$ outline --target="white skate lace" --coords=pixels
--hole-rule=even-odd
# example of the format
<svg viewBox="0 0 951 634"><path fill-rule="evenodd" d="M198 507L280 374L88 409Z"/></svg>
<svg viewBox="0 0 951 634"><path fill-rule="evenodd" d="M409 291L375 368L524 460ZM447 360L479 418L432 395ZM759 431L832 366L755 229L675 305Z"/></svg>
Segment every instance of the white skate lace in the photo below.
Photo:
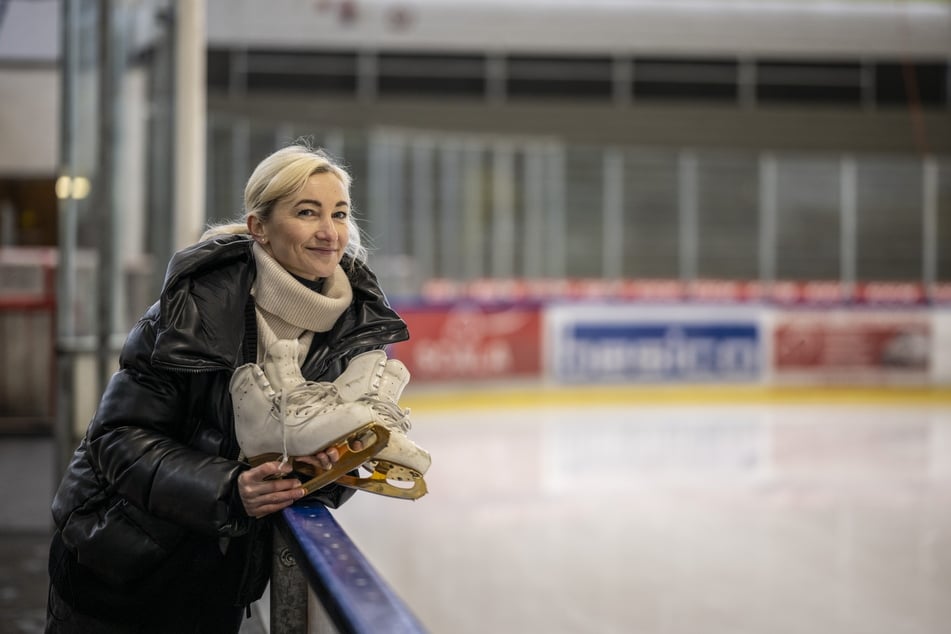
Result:
<svg viewBox="0 0 951 634"><path fill-rule="evenodd" d="M309 417L315 410L319 412L340 402L336 386L329 382L305 382L288 391L286 389L282 394L282 411L298 417Z"/></svg>
<svg viewBox="0 0 951 634"><path fill-rule="evenodd" d="M308 381L288 390L282 390L278 396L278 414L284 433L282 433L282 463L288 462L289 458L287 448L287 439L286 428L288 415L299 419L310 417L312 413L317 413L339 403L336 386L328 382L312 382Z"/></svg>
<svg viewBox="0 0 951 634"><path fill-rule="evenodd" d="M287 398L286 390L282 390L279 397L280 399L279 411L282 431L282 453L281 466L288 462L289 458L287 448L287 442L286 423L285 418L286 414Z"/></svg>
<svg viewBox="0 0 951 634"><path fill-rule="evenodd" d="M389 400L380 399L368 395L359 398L358 401L366 402L386 426L392 429L397 429L405 433L409 432L412 426L409 417L410 410L401 408L395 403Z"/></svg>

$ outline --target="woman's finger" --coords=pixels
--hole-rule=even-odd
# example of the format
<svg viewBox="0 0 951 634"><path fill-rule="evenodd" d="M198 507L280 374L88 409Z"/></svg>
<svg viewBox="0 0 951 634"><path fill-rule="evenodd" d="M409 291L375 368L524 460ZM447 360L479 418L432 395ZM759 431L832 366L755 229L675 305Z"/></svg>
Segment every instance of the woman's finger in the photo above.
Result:
<svg viewBox="0 0 951 634"><path fill-rule="evenodd" d="M238 476L238 492L247 513L250 517L260 517L284 508L303 496L304 492L298 480L282 478L292 470L288 464L280 462L268 462L248 470Z"/></svg>

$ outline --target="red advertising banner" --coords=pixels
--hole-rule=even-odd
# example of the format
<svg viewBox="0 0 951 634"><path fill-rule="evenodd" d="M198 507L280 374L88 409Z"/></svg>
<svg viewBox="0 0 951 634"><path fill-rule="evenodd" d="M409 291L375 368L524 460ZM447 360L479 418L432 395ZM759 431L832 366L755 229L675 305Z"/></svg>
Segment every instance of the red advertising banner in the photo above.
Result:
<svg viewBox="0 0 951 634"><path fill-rule="evenodd" d="M774 366L778 371L795 370L858 370L862 371L907 370L926 372L930 366L931 350L931 337L930 324L927 318L912 316L888 316L860 315L848 314L786 317L777 323L774 333Z"/></svg>
<svg viewBox="0 0 951 634"><path fill-rule="evenodd" d="M415 381L497 379L515 376L538 376L541 370L541 316L538 308L522 306L513 307L483 306L466 304L446 307L399 309L399 313L408 324L411 339L393 346L393 355L405 363Z"/></svg>

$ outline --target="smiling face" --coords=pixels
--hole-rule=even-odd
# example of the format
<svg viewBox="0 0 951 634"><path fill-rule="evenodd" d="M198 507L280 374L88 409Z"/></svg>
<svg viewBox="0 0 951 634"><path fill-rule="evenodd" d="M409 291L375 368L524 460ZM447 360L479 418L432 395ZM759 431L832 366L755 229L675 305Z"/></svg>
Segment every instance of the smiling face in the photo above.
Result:
<svg viewBox="0 0 951 634"><path fill-rule="evenodd" d="M267 222L263 222L256 216L248 217L248 227L253 237L288 271L300 277L310 280L330 277L341 259L349 240L349 228L350 200L345 185L333 173L319 173L310 175L300 191L277 201Z"/></svg>

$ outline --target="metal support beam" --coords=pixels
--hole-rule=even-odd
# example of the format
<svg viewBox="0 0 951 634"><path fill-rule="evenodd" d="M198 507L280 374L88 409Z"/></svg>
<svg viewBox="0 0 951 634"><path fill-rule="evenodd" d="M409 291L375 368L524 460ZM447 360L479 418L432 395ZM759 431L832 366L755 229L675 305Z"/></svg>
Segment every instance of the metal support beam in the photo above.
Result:
<svg viewBox="0 0 951 634"><path fill-rule="evenodd" d="M488 249L489 255L489 271L492 276L498 278L510 278L515 276L516 248L515 174L515 153L513 145L508 142L498 142L493 145L491 157L492 162L491 169L492 180L491 229L492 239Z"/></svg>
<svg viewBox="0 0 951 634"><path fill-rule="evenodd" d="M533 142L525 151L524 203L525 213L525 223L522 235L523 240L521 272L525 277L534 278L544 277L545 271L545 255L546 247L545 226L546 163L545 148L541 145Z"/></svg>
<svg viewBox="0 0 951 634"><path fill-rule="evenodd" d="M546 182L545 193L547 237L546 265L544 274L549 277L557 278L566 276L566 210L565 205L567 184L566 179L565 156L566 152L564 146L555 141L546 146L546 161L545 170Z"/></svg>
<svg viewBox="0 0 951 634"><path fill-rule="evenodd" d="M119 96L119 87L121 75L120 60L121 53L115 34L114 22L119 9L112 0L100 0L98 18L98 63L99 101L97 169L93 187L97 228L97 312L96 329L97 339L96 362L98 386L97 391L102 392L113 370L111 338L116 328L116 285L118 267L116 243L117 204L116 187L116 175L118 168L119 124L121 120L121 106Z"/></svg>
<svg viewBox="0 0 951 634"><path fill-rule="evenodd" d="M698 272L698 215L699 211L698 188L698 168L696 155L691 150L686 150L680 153L678 165L678 198L679 220L679 275L681 280L691 281L697 278Z"/></svg>
<svg viewBox="0 0 951 634"><path fill-rule="evenodd" d="M75 398L73 387L75 378L74 355L63 343L75 337L75 322L73 311L76 293L75 282L75 256L78 225L79 202L73 195L59 196L58 207L58 242L56 322L56 394L54 432L55 443L54 482L59 482L75 448L73 425ZM79 73L79 3L65 1L61 6L61 55L60 160L59 177L72 185L78 162L76 132L78 127L77 80Z"/></svg>
<svg viewBox="0 0 951 634"><path fill-rule="evenodd" d="M438 262L437 276L455 279L459 279L462 275L461 259L459 255L462 203L462 146L455 142L443 142L439 150L439 191L440 195L438 211L440 217L439 238L440 248Z"/></svg>
<svg viewBox="0 0 951 634"><path fill-rule="evenodd" d="M206 130L206 69L205 2L192 0L175 0L175 73L174 140L174 231L173 248L177 250L197 241L203 231L205 222Z"/></svg>
<svg viewBox="0 0 951 634"><path fill-rule="evenodd" d="M414 270L416 281L428 280L436 275L435 255L436 231L434 188L434 165L435 145L429 138L419 138L413 141L411 149L412 171L411 189L412 193L411 219L412 223L412 243L407 251L413 255L415 262Z"/></svg>
<svg viewBox="0 0 951 634"><path fill-rule="evenodd" d="M840 279L843 289L843 299L850 299L854 294L854 288L857 277L857 171L854 156L842 156L840 163L840 205L841 223L840 246Z"/></svg>
<svg viewBox="0 0 951 634"><path fill-rule="evenodd" d="M468 139L464 142L462 160L462 197L461 204L463 212L462 221L462 251L460 255L463 263L463 275L466 280L478 279L486 274L483 250L486 240L486 229L483 216L484 196L483 146L480 141Z"/></svg>
<svg viewBox="0 0 951 634"><path fill-rule="evenodd" d="M604 151L603 192L603 218L602 277L618 279L623 276L624 218L623 210L624 196L624 157L621 149L611 148Z"/></svg>
<svg viewBox="0 0 951 634"><path fill-rule="evenodd" d="M308 584L280 530L274 529L272 569L270 584L270 634L307 634L308 630L307 614L308 608Z"/></svg>
<svg viewBox="0 0 951 634"><path fill-rule="evenodd" d="M938 233L939 179L938 163L933 156L926 156L923 160L922 170L923 206L923 232L922 239L923 243L922 258L922 280L926 294L930 299L933 289L933 285L937 281L938 269L937 263L939 254Z"/></svg>
<svg viewBox="0 0 951 634"><path fill-rule="evenodd" d="M759 210L760 220L758 253L759 257L758 276L760 281L765 284L776 281L777 249L778 195L778 169L776 157L771 154L762 154L759 160Z"/></svg>

